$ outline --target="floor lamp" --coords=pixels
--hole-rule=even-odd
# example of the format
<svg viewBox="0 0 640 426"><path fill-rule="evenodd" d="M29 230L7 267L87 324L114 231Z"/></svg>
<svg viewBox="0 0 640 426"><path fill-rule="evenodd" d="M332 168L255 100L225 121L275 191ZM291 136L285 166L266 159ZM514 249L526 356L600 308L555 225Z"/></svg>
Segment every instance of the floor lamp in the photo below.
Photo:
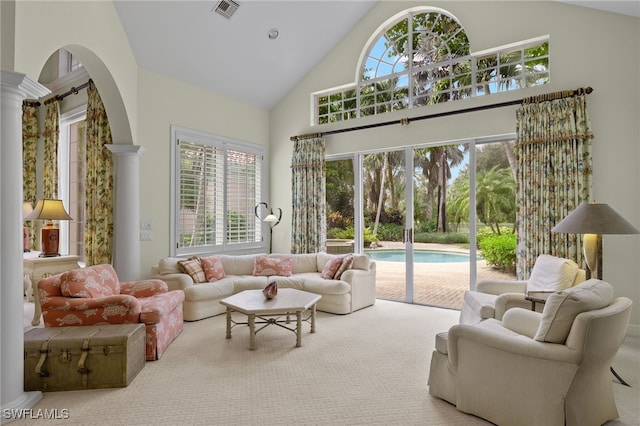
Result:
<svg viewBox="0 0 640 426"><path fill-rule="evenodd" d="M640 233L637 229L616 212L608 204L584 203L571 212L551 230L554 232L583 234L583 247L585 260L587 264L586 276L587 280L595 273L595 278L602 280L603 276L602 258L603 260L602 235L609 234L627 235ZM615 371L611 366L611 372L623 385L630 386Z"/></svg>
<svg viewBox="0 0 640 426"><path fill-rule="evenodd" d="M260 202L255 206L254 210L256 217L262 221L262 222L266 222L269 226L270 232L269 245L270 243L269 253L272 253L272 235L273 227L280 223L282 215L282 210L279 208L276 209L279 213L277 217L273 212L273 209L270 210L266 202ZM260 215L258 211L261 205L265 205L265 209L269 209L269 212L269 214L263 218Z"/></svg>

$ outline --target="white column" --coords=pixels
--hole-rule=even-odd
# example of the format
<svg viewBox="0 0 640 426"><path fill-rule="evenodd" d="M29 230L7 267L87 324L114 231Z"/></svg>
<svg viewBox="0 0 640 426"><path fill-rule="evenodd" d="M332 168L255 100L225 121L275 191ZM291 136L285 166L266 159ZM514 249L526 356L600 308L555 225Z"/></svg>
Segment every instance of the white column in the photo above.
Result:
<svg viewBox="0 0 640 426"><path fill-rule="evenodd" d="M140 223L139 158L144 152L144 147L135 145L125 145L111 144L106 147L115 154L115 209L114 232L114 267L121 281L140 280Z"/></svg>
<svg viewBox="0 0 640 426"><path fill-rule="evenodd" d="M24 315L23 282L22 216L21 207L23 201L22 148L22 103L24 99L36 99L50 93L47 88L27 78L24 74L1 70L0 109L1 122L0 139L0 230L2 237L0 241L0 310L1 347L0 360L2 420L3 424L12 420L4 417L5 410L18 410L32 408L42 397L41 392L24 392L24 357L24 334L23 321Z"/></svg>

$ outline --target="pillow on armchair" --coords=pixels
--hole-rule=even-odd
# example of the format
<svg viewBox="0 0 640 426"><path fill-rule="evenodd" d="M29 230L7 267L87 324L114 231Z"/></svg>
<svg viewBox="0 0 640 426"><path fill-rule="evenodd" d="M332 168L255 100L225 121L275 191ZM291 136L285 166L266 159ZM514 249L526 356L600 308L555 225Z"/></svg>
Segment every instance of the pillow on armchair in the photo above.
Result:
<svg viewBox="0 0 640 426"><path fill-rule="evenodd" d="M95 265L90 268L85 268L70 270L60 275L60 288L62 295L66 297L87 298L95 298L111 296L120 294L120 284L116 273L112 265L108 264Z"/></svg>
<svg viewBox="0 0 640 426"><path fill-rule="evenodd" d="M609 305L613 299L614 291L611 285L603 281L595 279L591 279L578 285L550 295L545 304L537 332L533 338L538 341L564 344L567 338L574 320L579 313L603 308Z"/></svg>
<svg viewBox="0 0 640 426"><path fill-rule="evenodd" d="M527 291L549 291L553 292L562 290L571 287L578 272L579 267L578 264L569 259L561 258L545 254L538 256L536 260L530 276L527 282Z"/></svg>

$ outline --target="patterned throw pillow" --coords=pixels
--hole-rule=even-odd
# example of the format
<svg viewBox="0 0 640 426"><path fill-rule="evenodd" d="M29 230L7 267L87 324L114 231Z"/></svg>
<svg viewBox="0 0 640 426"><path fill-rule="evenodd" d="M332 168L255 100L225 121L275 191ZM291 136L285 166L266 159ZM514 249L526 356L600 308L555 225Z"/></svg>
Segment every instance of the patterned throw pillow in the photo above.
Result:
<svg viewBox="0 0 640 426"><path fill-rule="evenodd" d="M334 279L339 280L344 272L352 268L352 267L354 263L354 256L351 254L347 254L349 255L344 256L343 260L334 277Z"/></svg>
<svg viewBox="0 0 640 426"><path fill-rule="evenodd" d="M64 273L60 276L60 286L61 292L65 297L96 298L105 297L120 294L120 288L119 280L113 267L109 264L95 265L85 268L71 270Z"/></svg>
<svg viewBox="0 0 640 426"><path fill-rule="evenodd" d="M192 277L194 283L202 283L206 282L206 277L201 265L198 257L193 256L191 258L184 260L178 262L182 271L186 273Z"/></svg>
<svg viewBox="0 0 640 426"><path fill-rule="evenodd" d="M271 257L260 255L255 257L254 263L253 276L292 276L292 256Z"/></svg>
<svg viewBox="0 0 640 426"><path fill-rule="evenodd" d="M335 278L336 273L342 264L344 259L344 256L337 256L330 259L325 265L322 270L321 275L323 279L331 280Z"/></svg>
<svg viewBox="0 0 640 426"><path fill-rule="evenodd" d="M226 275L224 270L223 265L219 257L215 256L206 257L200 258L200 262L207 282L214 282L221 279L225 278Z"/></svg>

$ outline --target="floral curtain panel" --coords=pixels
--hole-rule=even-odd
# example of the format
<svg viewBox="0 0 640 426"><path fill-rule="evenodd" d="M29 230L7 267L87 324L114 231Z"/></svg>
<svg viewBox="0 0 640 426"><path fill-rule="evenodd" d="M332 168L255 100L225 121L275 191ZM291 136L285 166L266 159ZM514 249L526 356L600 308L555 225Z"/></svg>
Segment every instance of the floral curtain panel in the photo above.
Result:
<svg viewBox="0 0 640 426"><path fill-rule="evenodd" d="M516 146L517 168L517 199L516 222L518 238L517 253L517 273L519 279L527 279L538 254L548 254L571 259L582 264L582 245L579 235L551 232L552 228L570 212L581 204L590 201L592 186L592 166L591 143L593 136L586 101L586 94L580 91L575 95L558 99L525 102L517 111Z"/></svg>
<svg viewBox="0 0 640 426"><path fill-rule="evenodd" d="M38 110L40 103L27 100L23 102L22 125L23 157L23 200L31 203L32 207L35 207L37 199L37 177L36 166L37 144L39 133ZM35 250L39 250L39 242L36 221L26 221L23 225L29 229L29 247Z"/></svg>
<svg viewBox="0 0 640 426"><path fill-rule="evenodd" d="M294 145L292 161L292 240L291 253L314 253L324 250L326 238L326 200L325 179L326 175L325 158L325 143L323 138L313 137L314 138L294 140Z"/></svg>
<svg viewBox="0 0 640 426"><path fill-rule="evenodd" d="M90 81L87 91L88 100L86 122L86 160L85 229L85 261L87 266L112 262L113 234L113 176L112 153L104 146L112 143L111 132L105 109L94 83Z"/></svg>
<svg viewBox="0 0 640 426"><path fill-rule="evenodd" d="M43 164L43 198L50 199L57 199L58 195L58 148L60 113L60 103L57 98L53 98L45 102L45 119L43 135L44 141L44 157L46 160Z"/></svg>

